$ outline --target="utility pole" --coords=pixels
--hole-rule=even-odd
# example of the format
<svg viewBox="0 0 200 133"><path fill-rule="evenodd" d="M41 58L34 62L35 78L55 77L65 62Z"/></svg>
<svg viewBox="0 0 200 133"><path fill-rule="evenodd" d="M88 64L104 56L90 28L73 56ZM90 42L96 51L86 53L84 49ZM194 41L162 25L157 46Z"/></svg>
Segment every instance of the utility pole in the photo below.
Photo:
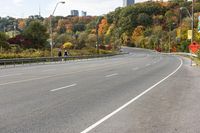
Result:
<svg viewBox="0 0 200 133"><path fill-rule="evenodd" d="M50 27L51 41L51 57L53 57L53 31L52 18L56 10L58 5L61 4L65 4L65 1L61 1L57 3L55 7L53 12L50 17Z"/></svg>

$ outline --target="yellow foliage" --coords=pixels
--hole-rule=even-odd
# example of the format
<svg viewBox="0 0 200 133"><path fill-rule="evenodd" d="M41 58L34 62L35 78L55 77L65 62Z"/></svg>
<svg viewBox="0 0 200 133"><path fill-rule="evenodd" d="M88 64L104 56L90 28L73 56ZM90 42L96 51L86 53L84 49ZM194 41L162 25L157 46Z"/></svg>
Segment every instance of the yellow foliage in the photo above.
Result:
<svg viewBox="0 0 200 133"><path fill-rule="evenodd" d="M139 26L137 27L136 27L132 34L132 40L135 41L142 36L143 36L144 28L143 26Z"/></svg>
<svg viewBox="0 0 200 133"><path fill-rule="evenodd" d="M63 48L65 49L69 49L73 47L73 44L71 42L67 42L63 44Z"/></svg>
<svg viewBox="0 0 200 133"><path fill-rule="evenodd" d="M18 25L19 30L20 29L24 29L26 24L25 25L25 21L23 20L19 20Z"/></svg>

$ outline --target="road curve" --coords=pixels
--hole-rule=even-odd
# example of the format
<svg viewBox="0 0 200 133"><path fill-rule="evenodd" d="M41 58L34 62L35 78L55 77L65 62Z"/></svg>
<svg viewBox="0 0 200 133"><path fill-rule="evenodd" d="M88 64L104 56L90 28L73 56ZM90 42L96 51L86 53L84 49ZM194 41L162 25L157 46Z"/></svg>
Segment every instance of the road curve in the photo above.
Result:
<svg viewBox="0 0 200 133"><path fill-rule="evenodd" d="M200 114L198 113L200 109L200 93L199 89L200 70L190 66L190 62L187 59L176 56L168 55L164 55L147 50L130 48L124 48L124 52L129 52L129 54L99 59L86 60L50 65L43 65L27 67L20 67L0 70L0 133L88 133L86 132L96 133L167 133L172 132L191 133L200 131Z"/></svg>

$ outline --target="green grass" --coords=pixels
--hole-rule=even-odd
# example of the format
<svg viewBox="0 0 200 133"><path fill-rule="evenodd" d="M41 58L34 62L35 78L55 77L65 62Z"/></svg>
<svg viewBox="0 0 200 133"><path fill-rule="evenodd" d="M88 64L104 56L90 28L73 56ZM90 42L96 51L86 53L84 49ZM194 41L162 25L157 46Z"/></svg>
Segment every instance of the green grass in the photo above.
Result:
<svg viewBox="0 0 200 133"><path fill-rule="evenodd" d="M198 58L193 58L193 61L198 65L196 66L200 66L200 59Z"/></svg>

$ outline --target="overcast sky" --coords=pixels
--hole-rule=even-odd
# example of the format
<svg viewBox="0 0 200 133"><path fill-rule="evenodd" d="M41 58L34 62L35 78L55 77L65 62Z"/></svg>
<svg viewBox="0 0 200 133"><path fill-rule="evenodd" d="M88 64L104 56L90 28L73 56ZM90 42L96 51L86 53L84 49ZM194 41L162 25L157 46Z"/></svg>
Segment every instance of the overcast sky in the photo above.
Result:
<svg viewBox="0 0 200 133"><path fill-rule="evenodd" d="M62 0L0 0L0 15L1 17L10 16L19 18L24 17L22 18L27 17L31 15L34 15L39 14L39 8L40 6L42 16L45 17L49 16L53 11L54 8L57 2ZM123 0L63 0L67 3L63 5L61 4L59 5L55 13L55 15L61 15L66 16L70 14L70 10L75 9L79 10L80 11L87 11L88 15L101 15L109 12L114 10L115 8L120 7L123 5ZM141 2L146 0L136 0L136 2Z"/></svg>

